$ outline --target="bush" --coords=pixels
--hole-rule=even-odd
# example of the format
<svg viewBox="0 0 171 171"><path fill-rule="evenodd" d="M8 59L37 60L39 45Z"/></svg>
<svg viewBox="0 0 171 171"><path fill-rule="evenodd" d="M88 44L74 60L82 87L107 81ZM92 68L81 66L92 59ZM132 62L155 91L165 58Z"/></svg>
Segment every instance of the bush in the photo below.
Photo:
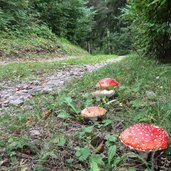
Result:
<svg viewBox="0 0 171 171"><path fill-rule="evenodd" d="M39 33L44 36L44 32L46 34L49 28L55 34L59 37L64 37L75 43L80 43L84 42L85 36L90 28L90 22L92 11L91 13L91 8L87 8L84 0L67 0L63 1L59 0L38 0L34 1L22 0L0 0L0 29L3 31L7 31L12 30L22 34L28 31L35 32ZM48 27L44 27L45 24ZM41 34L40 32L41 29Z"/></svg>
<svg viewBox="0 0 171 171"><path fill-rule="evenodd" d="M128 22L130 25L130 30L133 36L134 40L134 44L137 49L144 55L148 55L148 56L157 58L161 61L166 62L171 62L171 1L169 0L152 0L154 1L148 0L139 0L137 1L133 0L129 0L127 6L124 10L124 17Z"/></svg>
<svg viewBox="0 0 171 171"><path fill-rule="evenodd" d="M131 51L132 47L132 44L130 36L128 32L127 33L125 28L123 31L119 32L115 32L111 35L112 49L112 53L114 53L118 55L123 55L127 54Z"/></svg>

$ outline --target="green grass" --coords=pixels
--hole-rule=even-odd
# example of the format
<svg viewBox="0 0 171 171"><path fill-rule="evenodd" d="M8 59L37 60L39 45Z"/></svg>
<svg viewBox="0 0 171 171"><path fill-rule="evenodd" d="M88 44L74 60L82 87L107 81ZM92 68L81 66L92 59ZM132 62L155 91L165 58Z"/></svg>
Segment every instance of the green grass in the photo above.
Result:
<svg viewBox="0 0 171 171"><path fill-rule="evenodd" d="M84 57L68 59L60 61L54 62L32 62L14 63L0 66L0 81L12 79L16 79L17 78L19 80L24 79L30 77L35 77L40 75L49 73L61 68L62 66L67 65L87 64L95 63L107 60L107 59L111 59L117 56L113 55L100 55L92 56L88 55L90 56L84 56Z"/></svg>
<svg viewBox="0 0 171 171"><path fill-rule="evenodd" d="M134 151L127 148L119 141L118 137L120 132L132 124L140 122L146 122L163 127L171 136L171 65L161 65L152 60L140 59L135 56L132 56L120 63L109 65L95 72L86 75L82 78L76 79L69 83L63 90L52 95L38 95L26 104L20 108L11 108L7 110L5 115L0 116L0 152L1 154L0 161L10 160L1 166L1 170L12 170L16 169L19 170L31 167L33 170L42 171L58 170L61 171L79 170L106 171L114 170L121 171L126 170L131 171L146 170L151 167L151 161L146 161ZM105 100L91 97L90 93L95 90L95 85L100 78L113 77L120 83L120 87L116 89L115 102L107 104L113 98ZM94 122L86 120L80 116L80 111L88 105L98 105L107 109L107 116L98 121ZM165 154L157 153L158 157L154 159L156 161L155 166L159 165L160 157L164 157L169 161L171 151L169 147ZM100 143L102 145L105 139L104 150L102 153L96 153ZM36 136L30 136L30 129L40 131L40 135ZM165 164L164 170L170 169ZM15 114L15 116L10 116L10 114ZM47 119L44 115L49 116ZM25 162L21 162L22 158Z"/></svg>
<svg viewBox="0 0 171 171"><path fill-rule="evenodd" d="M6 60L5 59L11 60L11 61L16 59L17 58L24 59L22 60L30 58L30 59L37 58L41 56L41 58L53 57L67 55L80 55L78 54L86 55L89 53L88 52L77 46L73 44L67 40L63 38L58 37L49 30L46 29L48 28L37 28L31 32L24 31L16 31L0 32L0 45L1 43L0 50L0 59Z"/></svg>

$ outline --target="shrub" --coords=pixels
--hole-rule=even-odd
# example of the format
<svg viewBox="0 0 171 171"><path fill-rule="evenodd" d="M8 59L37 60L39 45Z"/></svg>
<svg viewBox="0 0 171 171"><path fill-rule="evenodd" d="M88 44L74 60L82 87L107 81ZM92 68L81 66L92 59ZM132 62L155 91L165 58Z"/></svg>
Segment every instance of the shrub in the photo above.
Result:
<svg viewBox="0 0 171 171"><path fill-rule="evenodd" d="M124 10L123 9L124 13L123 15L124 17L128 22L130 26L130 30L133 36L134 40L134 44L137 49L142 53L140 54L146 55L160 59L160 61L167 62L171 61L171 1L169 0L136 0L138 1L132 0L128 0L128 4Z"/></svg>

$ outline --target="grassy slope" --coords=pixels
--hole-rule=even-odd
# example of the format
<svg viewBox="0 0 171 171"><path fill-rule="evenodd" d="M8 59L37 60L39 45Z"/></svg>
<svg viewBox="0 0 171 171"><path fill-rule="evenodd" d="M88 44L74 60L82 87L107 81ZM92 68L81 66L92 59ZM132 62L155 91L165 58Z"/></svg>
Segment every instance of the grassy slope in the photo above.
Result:
<svg viewBox="0 0 171 171"><path fill-rule="evenodd" d="M0 123L1 127L0 132L1 135L0 140L1 152L4 156L3 159L11 156L10 160L1 170L8 168L14 168L14 166L19 169L29 167L29 162L34 161L31 165L35 170L75 170L87 170L90 166L98 171L98 165L103 170L107 171L113 169L123 171L126 167L129 171L140 170L145 170L146 166L141 164L146 162L135 153L129 153L130 149L125 148L123 144L119 142L117 137L121 131L131 124L139 122L145 122L152 123L156 125L164 127L171 136L171 133L171 79L171 66L157 64L153 61L140 59L134 56L117 64L110 65L94 73L86 75L82 79L77 79L68 84L61 92L51 95L41 95L36 97L27 103L31 109L24 106L21 108L16 108L13 112L18 115L12 117L7 114L0 117ZM117 92L116 97L117 101L107 106L108 100L104 101L100 99L94 99L88 94L95 89L95 85L98 80L105 77L112 77L117 79L121 85ZM106 118L98 122L92 123L82 118L79 113L83 108L92 104L96 104L106 108L108 112ZM100 139L106 139L105 148L102 156L96 153L98 145L102 142ZM41 132L41 136L31 137L29 131L31 129L37 129ZM26 154L25 159L31 156L24 164L18 162L23 158L22 153Z"/></svg>
<svg viewBox="0 0 171 171"><path fill-rule="evenodd" d="M86 56L78 58L66 59L61 61L51 62L31 62L15 63L4 65L1 66L0 71L0 81L12 79L18 78L16 79L21 80L31 77L36 77L42 74L49 73L55 71L55 70L60 68L64 65L69 65L86 64L90 64L104 61L108 59L111 59L117 56L113 55L102 55L92 56L88 55L90 56Z"/></svg>
<svg viewBox="0 0 171 171"><path fill-rule="evenodd" d="M1 43L0 50L0 59L3 59L14 60L16 57L21 59L32 58L30 59L36 58L41 56L43 58L60 56L67 55L80 55L80 54L84 55L88 54L86 51L77 46L62 38L59 38L54 35L50 30L47 29L43 30L39 29L35 31L33 31L30 33L22 31L19 32L15 31L16 32L9 31L8 33L4 32L0 32L0 45Z"/></svg>

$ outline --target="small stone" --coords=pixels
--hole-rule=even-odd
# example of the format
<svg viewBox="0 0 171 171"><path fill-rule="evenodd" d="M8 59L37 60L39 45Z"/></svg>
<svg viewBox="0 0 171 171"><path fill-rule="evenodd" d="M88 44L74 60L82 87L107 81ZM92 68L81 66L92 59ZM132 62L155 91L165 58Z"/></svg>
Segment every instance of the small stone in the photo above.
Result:
<svg viewBox="0 0 171 171"><path fill-rule="evenodd" d="M44 87L41 92L47 94L51 92L52 91L53 91L52 87Z"/></svg>
<svg viewBox="0 0 171 171"><path fill-rule="evenodd" d="M9 100L6 100L2 103L7 104L9 103Z"/></svg>
<svg viewBox="0 0 171 171"><path fill-rule="evenodd" d="M27 90L32 89L32 87L27 85L25 85L24 84L23 89Z"/></svg>
<svg viewBox="0 0 171 171"><path fill-rule="evenodd" d="M6 99L11 95L8 94L4 94L6 95L0 96L0 98Z"/></svg>
<svg viewBox="0 0 171 171"><path fill-rule="evenodd" d="M29 94L30 93L33 97L36 93L42 92L40 91L44 88L42 87L35 87L34 89L30 90Z"/></svg>
<svg viewBox="0 0 171 171"><path fill-rule="evenodd" d="M35 86L37 86L41 85L41 82L37 80L36 80L31 83L31 84Z"/></svg>
<svg viewBox="0 0 171 171"><path fill-rule="evenodd" d="M74 76L74 73L72 72L71 71L70 76Z"/></svg>
<svg viewBox="0 0 171 171"><path fill-rule="evenodd" d="M23 87L16 87L16 91L19 91L23 89Z"/></svg>
<svg viewBox="0 0 171 171"><path fill-rule="evenodd" d="M146 95L150 97L156 97L156 94L152 91L146 91Z"/></svg>
<svg viewBox="0 0 171 171"><path fill-rule="evenodd" d="M21 93L28 93L28 90L22 90Z"/></svg>
<svg viewBox="0 0 171 171"><path fill-rule="evenodd" d="M10 100L9 103L15 106L19 106L23 104L24 103L24 99L21 98L21 99Z"/></svg>
<svg viewBox="0 0 171 171"><path fill-rule="evenodd" d="M41 134L39 130L37 129L33 129L29 131L30 135L33 136L39 136Z"/></svg>

